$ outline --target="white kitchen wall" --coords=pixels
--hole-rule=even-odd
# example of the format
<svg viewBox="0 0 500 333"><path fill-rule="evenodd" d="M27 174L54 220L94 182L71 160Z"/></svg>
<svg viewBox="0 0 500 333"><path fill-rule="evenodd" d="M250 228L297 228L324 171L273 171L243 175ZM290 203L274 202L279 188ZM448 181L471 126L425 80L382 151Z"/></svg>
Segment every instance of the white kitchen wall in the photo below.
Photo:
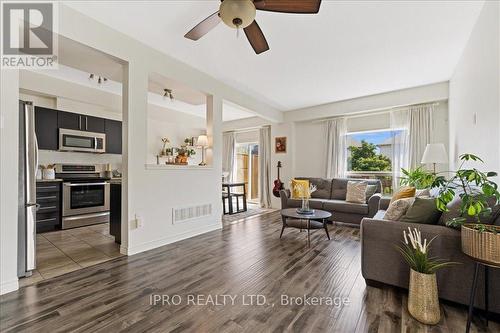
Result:
<svg viewBox="0 0 500 333"><path fill-rule="evenodd" d="M498 1L486 1L450 82L449 114L450 120L450 142L451 146L450 163L453 167L458 167L458 155L465 153L473 153L480 156L485 162L484 166L478 163L475 166L483 170L500 172L500 85L499 81L500 71L500 5ZM496 181L500 181L499 176Z"/></svg>

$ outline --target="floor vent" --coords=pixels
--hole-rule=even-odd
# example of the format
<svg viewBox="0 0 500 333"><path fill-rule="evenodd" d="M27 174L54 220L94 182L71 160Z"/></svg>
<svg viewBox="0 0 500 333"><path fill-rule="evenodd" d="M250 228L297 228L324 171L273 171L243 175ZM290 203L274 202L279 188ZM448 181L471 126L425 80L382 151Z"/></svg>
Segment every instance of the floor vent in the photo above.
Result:
<svg viewBox="0 0 500 333"><path fill-rule="evenodd" d="M192 207L173 208L173 216L172 223L174 224L186 222L200 218L212 215L212 204L203 204L205 205L191 206Z"/></svg>

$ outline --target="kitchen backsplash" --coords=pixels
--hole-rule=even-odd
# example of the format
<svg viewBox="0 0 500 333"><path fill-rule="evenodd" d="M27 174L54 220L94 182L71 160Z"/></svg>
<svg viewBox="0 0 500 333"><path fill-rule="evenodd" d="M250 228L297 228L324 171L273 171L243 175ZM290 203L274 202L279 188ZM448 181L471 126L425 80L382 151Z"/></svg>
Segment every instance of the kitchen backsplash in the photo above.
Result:
<svg viewBox="0 0 500 333"><path fill-rule="evenodd" d="M112 154L97 154L74 152L62 152L46 150L39 150L39 165L44 165L56 163L61 164L111 164L112 170L117 169L121 171L122 155Z"/></svg>

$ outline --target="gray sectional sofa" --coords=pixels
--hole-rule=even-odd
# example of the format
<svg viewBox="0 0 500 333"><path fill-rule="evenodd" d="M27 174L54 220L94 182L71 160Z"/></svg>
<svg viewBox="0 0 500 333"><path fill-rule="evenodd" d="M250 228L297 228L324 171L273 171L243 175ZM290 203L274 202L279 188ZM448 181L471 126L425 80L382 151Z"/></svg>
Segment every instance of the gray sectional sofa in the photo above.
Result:
<svg viewBox="0 0 500 333"><path fill-rule="evenodd" d="M437 235L431 246L431 255L443 259L459 262L459 265L442 269L437 272L439 298L468 306L470 289L472 283L474 270L474 262L461 251L461 231L445 226L442 217L437 225L407 223L382 219L389 204L389 199L383 198L380 202L380 211L372 218L364 218L361 223L362 275L368 285L376 286L381 283L407 289L409 284L409 267L395 248L396 245L401 245L403 231L409 228L418 228L421 232L423 238L430 239ZM488 280L489 310L496 314L500 314L500 269L489 268ZM485 268L481 266L479 273L475 303L476 307L485 309ZM491 222L500 226L500 217L497 213ZM499 207L495 206L497 211Z"/></svg>
<svg viewBox="0 0 500 333"><path fill-rule="evenodd" d="M311 194L310 207L314 209L320 209L328 211L332 213L330 220L360 225L361 220L365 217L373 217L379 209L379 201L381 197L382 186L380 180L369 179L335 178L331 179L297 177L294 179L306 179L312 184L317 186L317 190ZM347 202L345 201L348 181L365 181L370 185L374 185L374 194L367 197L367 203L363 204ZM290 198L290 190L282 190L280 193L282 209L287 208L301 207L301 200Z"/></svg>

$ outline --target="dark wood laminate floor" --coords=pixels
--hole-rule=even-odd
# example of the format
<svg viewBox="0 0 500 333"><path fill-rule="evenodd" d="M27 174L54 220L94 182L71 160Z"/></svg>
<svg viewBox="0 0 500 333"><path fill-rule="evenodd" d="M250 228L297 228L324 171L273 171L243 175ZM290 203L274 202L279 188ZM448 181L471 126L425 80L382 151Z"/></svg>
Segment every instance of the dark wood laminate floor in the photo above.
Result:
<svg viewBox="0 0 500 333"><path fill-rule="evenodd" d="M466 315L463 308L446 305L442 307L442 320L437 326L429 327L419 324L408 315L405 305L407 300L405 294L390 288L379 289L366 286L360 272L360 255L359 230L343 226L330 226L331 241L327 240L322 230L315 231L311 238L311 248L306 247L306 233L288 228L280 242L279 235L281 224L278 211L224 226L223 230L208 233L134 256L120 258L28 286L0 298L1 332L19 331L40 332L86 332L90 331L113 332L123 331L136 332L277 332L284 331L307 332L463 332ZM350 303L342 307L323 305L280 305L281 295L300 297L304 294L321 297L347 297ZM187 305L189 295L201 295L206 301L209 295L236 295L235 305ZM151 305L152 294L181 296L181 305ZM476 317L472 332L500 332L500 324L490 322L488 329L481 319ZM250 303L248 295L262 295L267 299L264 305L243 305L243 295L247 295L246 303Z"/></svg>

